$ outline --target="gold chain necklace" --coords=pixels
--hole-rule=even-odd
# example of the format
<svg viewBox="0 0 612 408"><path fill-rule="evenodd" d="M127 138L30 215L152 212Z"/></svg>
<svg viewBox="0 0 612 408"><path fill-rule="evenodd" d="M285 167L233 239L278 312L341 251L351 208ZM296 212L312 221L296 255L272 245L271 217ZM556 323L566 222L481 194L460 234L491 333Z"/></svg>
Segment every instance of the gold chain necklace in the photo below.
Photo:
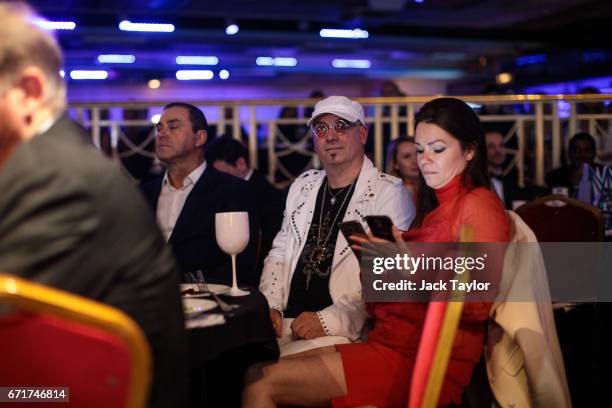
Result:
<svg viewBox="0 0 612 408"><path fill-rule="evenodd" d="M345 194L344 198L333 220L329 226L329 230L323 242L321 242L321 238L322 222L323 217L324 207L326 192L328 184L326 179L326 188L323 193L319 217L319 221L317 239L316 243L315 252L319 253L322 255L324 254L326 245L327 245L330 238L333 230L333 226L336 222L350 194ZM350 185L345 186L350 188L355 184L355 179ZM314 260L319 257L313 257Z"/></svg>

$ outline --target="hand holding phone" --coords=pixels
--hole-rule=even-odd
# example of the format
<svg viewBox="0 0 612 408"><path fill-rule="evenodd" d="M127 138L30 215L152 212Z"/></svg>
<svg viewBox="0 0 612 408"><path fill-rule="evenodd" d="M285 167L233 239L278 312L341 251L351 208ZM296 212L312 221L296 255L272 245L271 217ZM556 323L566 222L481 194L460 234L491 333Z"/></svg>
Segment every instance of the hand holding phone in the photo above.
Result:
<svg viewBox="0 0 612 408"><path fill-rule="evenodd" d="M395 241L392 230L393 224L391 220L388 216L382 215L374 216L373 214L369 216L365 216L365 219L369 227L372 234L376 237L387 240L393 242Z"/></svg>
<svg viewBox="0 0 612 408"><path fill-rule="evenodd" d="M352 246L358 243L350 238L350 236L355 235L359 235L367 238L367 234L360 222L353 220L351 221L346 221L339 224L339 228L344 236L356 257L359 262L361 261L361 253L359 250L355 250Z"/></svg>
<svg viewBox="0 0 612 408"><path fill-rule="evenodd" d="M366 237L367 233L363 227L358 221L353 220L351 221L346 221L339 224L339 229L343 234L349 244L349 245L353 245L357 243L349 238L352 235L360 235Z"/></svg>

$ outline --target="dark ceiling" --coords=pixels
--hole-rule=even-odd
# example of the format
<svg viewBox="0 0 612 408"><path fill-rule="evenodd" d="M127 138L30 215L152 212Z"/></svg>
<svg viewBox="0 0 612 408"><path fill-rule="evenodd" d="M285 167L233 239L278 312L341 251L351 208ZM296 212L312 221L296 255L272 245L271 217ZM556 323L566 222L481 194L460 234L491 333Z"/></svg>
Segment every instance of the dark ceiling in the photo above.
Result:
<svg viewBox="0 0 612 408"><path fill-rule="evenodd" d="M174 77L176 69L210 68L217 74L220 69L228 69L234 81L250 81L263 77L299 77L304 75L351 76L374 78L393 78L406 77L450 79L465 84L486 82L502 71L513 72L517 85L521 85L612 74L612 1L586 0L437 0L307 0L303 1L237 0L216 1L164 0L83 1L79 0L43 0L29 2L49 20L71 20L77 23L76 30L57 32L66 53L66 69L101 69L96 57L100 54L132 54L136 59L133 64L105 64L116 81ZM118 22L125 19L135 22L160 22L175 24L174 33L138 33L118 31ZM361 28L370 32L367 39L329 39L318 36L321 28ZM214 67L178 67L175 62L176 55L215 55L220 62ZM258 56L295 57L298 65L291 67L256 66ZM331 66L333 58L371 60L370 69L338 69ZM225 26L232 22L240 25L239 33L232 36L225 35Z"/></svg>

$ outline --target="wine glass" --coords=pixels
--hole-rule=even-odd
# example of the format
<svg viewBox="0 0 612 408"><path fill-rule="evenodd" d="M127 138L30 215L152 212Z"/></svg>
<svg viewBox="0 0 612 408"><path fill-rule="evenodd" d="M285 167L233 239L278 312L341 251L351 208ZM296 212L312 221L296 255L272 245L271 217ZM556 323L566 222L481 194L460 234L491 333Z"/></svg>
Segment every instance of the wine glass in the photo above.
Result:
<svg viewBox="0 0 612 408"><path fill-rule="evenodd" d="M249 220L247 212L225 212L215 214L215 225L216 239L219 246L224 252L231 255L232 261L232 287L228 294L230 296L244 296L250 292L239 289L237 285L236 270L236 256L245 249L249 241Z"/></svg>

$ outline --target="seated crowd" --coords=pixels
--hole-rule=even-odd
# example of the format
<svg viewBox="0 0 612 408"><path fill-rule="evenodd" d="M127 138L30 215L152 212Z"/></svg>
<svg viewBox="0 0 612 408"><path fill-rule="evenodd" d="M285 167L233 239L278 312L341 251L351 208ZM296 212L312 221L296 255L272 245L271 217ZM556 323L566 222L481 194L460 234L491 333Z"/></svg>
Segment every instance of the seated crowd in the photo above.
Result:
<svg viewBox="0 0 612 408"><path fill-rule="evenodd" d="M503 180L504 146L499 132L485 132L477 115L463 100L441 97L428 102L417 112L414 138L399 138L390 150L390 175L379 171L365 154L368 133L362 105L344 96L331 96L317 103L308 121L321 168L302 173L285 193L275 188L249 162L246 146L227 135L208 140L207 119L199 108L181 101L165 105L157 126L155 155L167 168L161 177L143 184L139 193L115 163L106 159L87 140L87 135L65 115L65 84L58 74L63 65L60 48L49 35L31 23L28 9L0 4L0 192L0 271L63 289L114 306L133 318L142 328L152 348L154 370L149 405L163 407L186 405L187 345L179 287L187 274L202 271L207 281L229 283L230 258L220 249L215 236L215 213L239 211L249 212L250 242L238 258L241 283L259 289L268 301L270 319L280 347L280 361L252 366L247 373L242 402L245 407L297 406L406 406L428 302L363 302L360 265L354 247L380 241L371 235L354 237L353 247L339 229L340 222L354 220L368 230L365 216L386 216L392 221L394 242L457 242L461 225L473 227L472 242L509 242L512 234L512 222L505 210L516 197L513 181ZM443 406L458 405L483 352L491 302L466 302L457 332L463 340L453 347L439 402ZM570 143L570 166L550 175L551 183L573 189L581 177L582 163L593 163L594 151L589 135L577 134Z"/></svg>

